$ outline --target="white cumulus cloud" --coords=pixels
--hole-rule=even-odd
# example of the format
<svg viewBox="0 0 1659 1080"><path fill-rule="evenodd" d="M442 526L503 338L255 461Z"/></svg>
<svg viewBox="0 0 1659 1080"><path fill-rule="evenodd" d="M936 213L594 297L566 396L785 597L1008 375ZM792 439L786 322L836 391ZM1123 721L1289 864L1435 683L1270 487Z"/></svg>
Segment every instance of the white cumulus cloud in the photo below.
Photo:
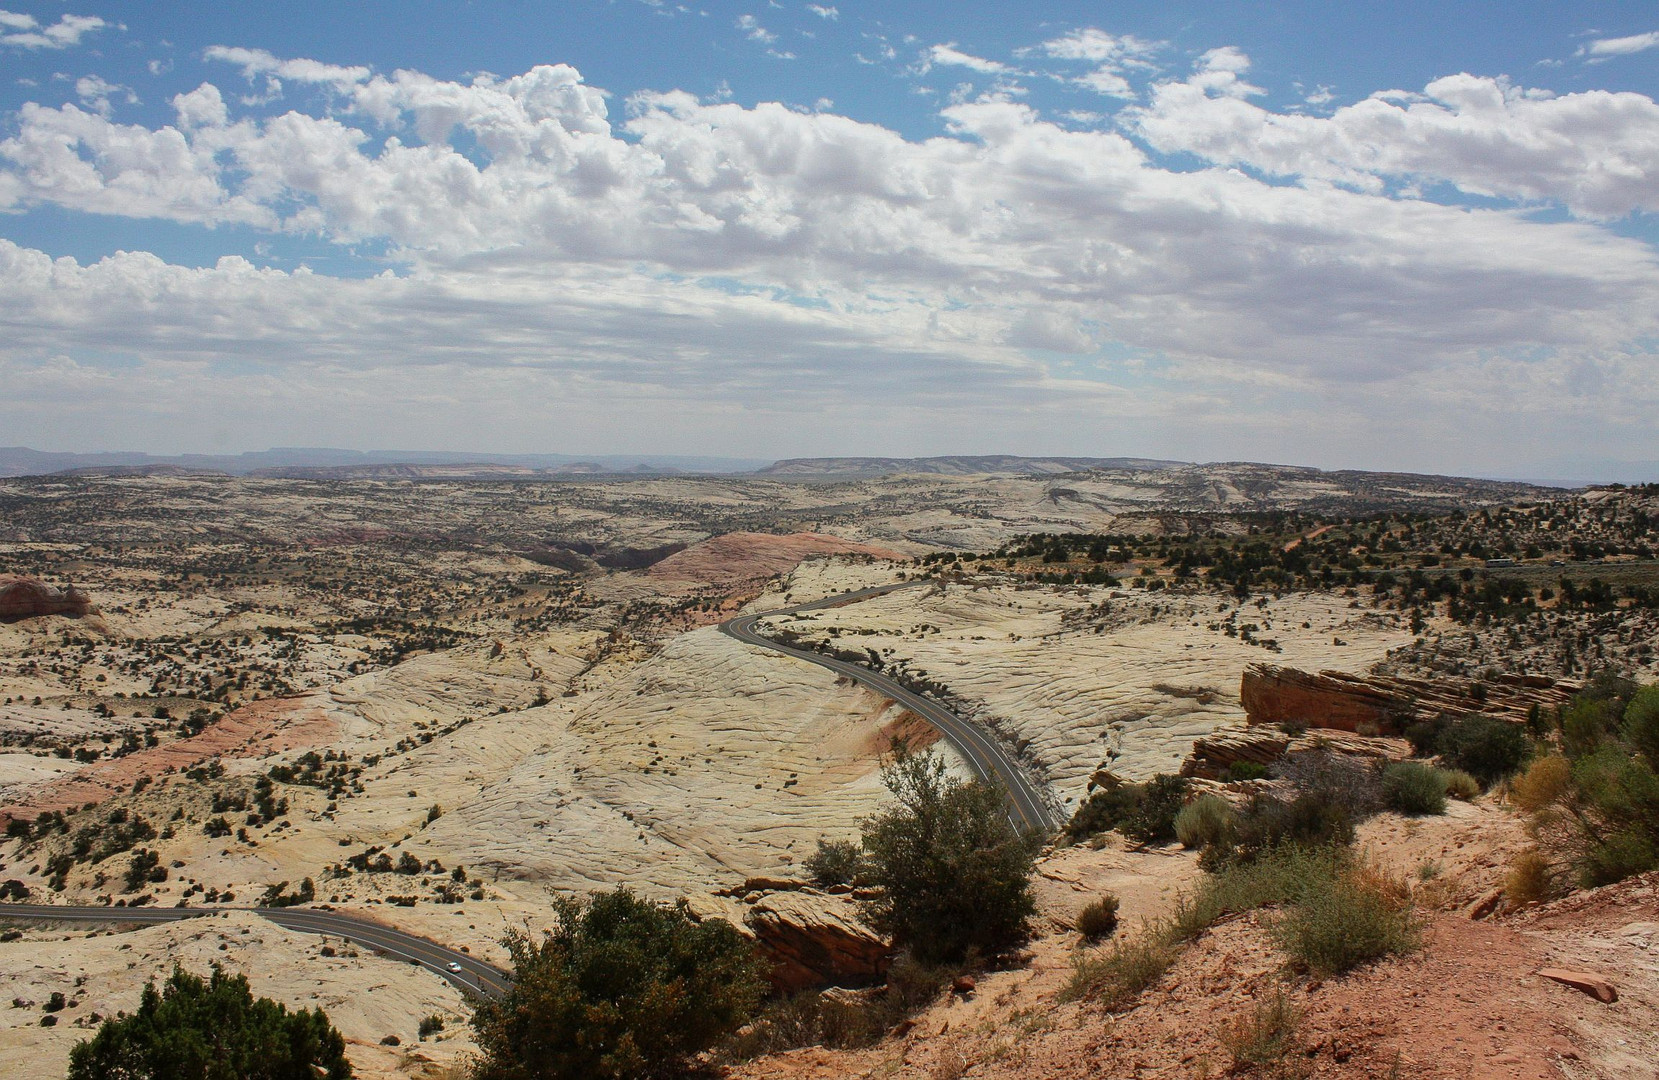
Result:
<svg viewBox="0 0 1659 1080"><path fill-rule="evenodd" d="M57 22L45 25L32 15L0 10L0 45L29 49L63 49L77 45L84 36L108 25L101 17L67 14L60 16Z"/></svg>

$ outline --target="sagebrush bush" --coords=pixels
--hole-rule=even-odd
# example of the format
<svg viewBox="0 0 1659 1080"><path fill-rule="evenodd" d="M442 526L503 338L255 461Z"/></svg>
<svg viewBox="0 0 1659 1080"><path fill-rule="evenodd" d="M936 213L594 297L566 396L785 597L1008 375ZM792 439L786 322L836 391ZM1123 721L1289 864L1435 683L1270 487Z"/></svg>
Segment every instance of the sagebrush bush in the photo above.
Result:
<svg viewBox="0 0 1659 1080"><path fill-rule="evenodd" d="M1412 951L1420 942L1420 929L1411 912L1406 887L1385 878L1377 872L1350 865L1341 870L1327 888L1308 891L1272 926L1273 937L1294 963L1320 976L1338 974L1380 957Z"/></svg>
<svg viewBox="0 0 1659 1080"><path fill-rule="evenodd" d="M1269 849L1258 859L1230 863L1205 876L1193 891L1178 898L1175 910L1163 928L1168 939L1179 942L1194 939L1222 917L1272 905L1291 903L1306 893L1328 888L1348 856L1334 846L1304 846L1288 844Z"/></svg>
<svg viewBox="0 0 1659 1080"><path fill-rule="evenodd" d="M1448 768L1439 770L1445 782L1447 795L1463 801L1471 801L1481 794L1482 788L1478 780L1467 772L1456 768Z"/></svg>
<svg viewBox="0 0 1659 1080"><path fill-rule="evenodd" d="M1413 761L1390 762L1383 770L1382 781L1387 805L1395 811L1409 815L1437 815L1445 813L1447 784L1441 770Z"/></svg>
<svg viewBox="0 0 1659 1080"><path fill-rule="evenodd" d="M1076 918L1076 928L1085 939L1092 942L1109 936L1116 930L1118 923L1119 899L1114 895L1107 893L1085 906Z"/></svg>
<svg viewBox="0 0 1659 1080"><path fill-rule="evenodd" d="M1250 862L1286 845L1309 847L1351 844L1354 838L1354 821L1345 805L1332 799L1327 792L1305 792L1288 801L1274 796L1256 796L1244 812L1236 815L1231 826L1222 837L1204 849L1199 865L1207 870L1214 870L1232 863Z"/></svg>
<svg viewBox="0 0 1659 1080"><path fill-rule="evenodd" d="M1226 800L1214 795L1204 795L1183 807L1175 817L1173 824L1176 837L1185 848L1200 849L1224 837L1231 827L1234 815L1230 805Z"/></svg>
<svg viewBox="0 0 1659 1080"><path fill-rule="evenodd" d="M1384 805L1379 770L1366 762L1327 750L1294 755L1278 768L1278 776L1291 782L1300 794L1310 797L1323 804L1340 807L1350 822L1357 823L1378 812Z"/></svg>

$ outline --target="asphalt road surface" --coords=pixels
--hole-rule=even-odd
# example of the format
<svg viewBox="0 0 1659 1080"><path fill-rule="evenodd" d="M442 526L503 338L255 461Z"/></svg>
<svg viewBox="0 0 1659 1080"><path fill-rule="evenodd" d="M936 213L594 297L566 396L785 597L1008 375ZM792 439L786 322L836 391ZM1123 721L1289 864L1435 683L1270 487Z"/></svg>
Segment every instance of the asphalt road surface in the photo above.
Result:
<svg viewBox="0 0 1659 1080"><path fill-rule="evenodd" d="M331 935L391 957L417 963L433 971L461 989L487 997L499 997L511 985L508 974L467 954L386 926L318 908L218 908L164 907L116 908L101 906L35 905L0 903L0 920L23 919L94 923L155 924L205 916L221 910L250 910L287 929L300 932ZM452 962L462 968L458 973L448 968Z"/></svg>
<svg viewBox="0 0 1659 1080"><path fill-rule="evenodd" d="M932 700L908 690L894 679L861 665L844 661L815 651L788 646L761 635L753 627L761 619L840 606L874 596L933 582L918 581L879 586L837 595L818 601L783 609L739 616L721 624L721 630L734 639L819 665L851 679L895 701L933 725L964 758L981 778L997 780L1007 791L1010 801L1010 815L1016 826L1029 831L1049 832L1059 826L1038 789L994 737Z"/></svg>

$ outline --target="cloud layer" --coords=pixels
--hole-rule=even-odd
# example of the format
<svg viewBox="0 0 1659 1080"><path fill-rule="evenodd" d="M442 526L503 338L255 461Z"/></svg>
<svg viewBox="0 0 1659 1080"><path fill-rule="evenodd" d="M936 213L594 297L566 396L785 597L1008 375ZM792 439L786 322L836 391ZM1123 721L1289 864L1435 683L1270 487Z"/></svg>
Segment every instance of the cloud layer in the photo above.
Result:
<svg viewBox="0 0 1659 1080"><path fill-rule="evenodd" d="M682 92L638 94L621 105L563 64L464 83L215 46L206 53L255 94L238 102L212 81L173 99L174 122L157 128L116 122L107 83L85 89L87 107L26 105L0 149L0 209L40 207L388 245L397 274L355 281L260 269L238 258L198 271L127 253L86 266L0 243L4 375L28 395L123 386L282 386L328 412L372 382L401 402L385 416L476 415L445 384L456 379L576 413L658 400L686 439L736 408L755 416L817 414L816 450L860 448L834 439L900 407L929 420L902 436L934 449L986 437L1130 450L1331 459L1387 430L1395 463L1420 452L1424 430L1490 432L1506 445L1455 451L1472 464L1591 422L1608 445L1639 442L1642 411L1659 400L1650 342L1659 334L1659 275L1652 249L1598 223L1659 208L1659 106L1644 96L1596 91L1554 96L1463 73L1313 117L1265 109L1238 50L1212 49L1183 78L1162 78L1109 129L1073 130L998 92L944 107L945 135L919 141L827 111L705 102ZM1085 28L1026 52L1073 65L1059 76L1127 96L1121 73L1146 63L1155 46ZM308 86L315 105L262 116L244 103L281 95L284 82ZM995 77L1014 69L939 44L928 60ZM1484 209L1423 198L1438 185L1494 201ZM786 453L792 446L715 445L705 438L678 448ZM1550 429L1513 430L1517 412L1549 417ZM1342 434L1309 429L1336 419L1354 426ZM1537 220L1531 207L1558 209L1568 220ZM1059 422L1087 441L1053 442ZM524 420L512 435L522 445L537 429Z"/></svg>

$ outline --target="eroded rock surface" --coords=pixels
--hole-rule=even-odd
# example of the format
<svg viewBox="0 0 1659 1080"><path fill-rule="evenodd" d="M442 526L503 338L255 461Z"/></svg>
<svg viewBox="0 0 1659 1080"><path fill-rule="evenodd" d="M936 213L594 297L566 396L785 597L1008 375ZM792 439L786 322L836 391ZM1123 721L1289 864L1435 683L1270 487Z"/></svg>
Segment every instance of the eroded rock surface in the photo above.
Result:
<svg viewBox="0 0 1659 1080"><path fill-rule="evenodd" d="M11 622L33 617L57 615L76 618L84 616L91 610L90 597L71 585L60 591L32 578L12 576L0 576L0 621Z"/></svg>
<svg viewBox="0 0 1659 1080"><path fill-rule="evenodd" d="M1522 722L1534 704L1550 710L1566 704L1581 685L1537 676L1505 674L1491 681L1449 682L1367 676L1329 670L1313 673L1289 667L1258 663L1245 668L1240 685L1240 701L1251 724L1294 723L1356 732L1362 725L1398 735L1412 721L1444 713L1482 713Z"/></svg>

